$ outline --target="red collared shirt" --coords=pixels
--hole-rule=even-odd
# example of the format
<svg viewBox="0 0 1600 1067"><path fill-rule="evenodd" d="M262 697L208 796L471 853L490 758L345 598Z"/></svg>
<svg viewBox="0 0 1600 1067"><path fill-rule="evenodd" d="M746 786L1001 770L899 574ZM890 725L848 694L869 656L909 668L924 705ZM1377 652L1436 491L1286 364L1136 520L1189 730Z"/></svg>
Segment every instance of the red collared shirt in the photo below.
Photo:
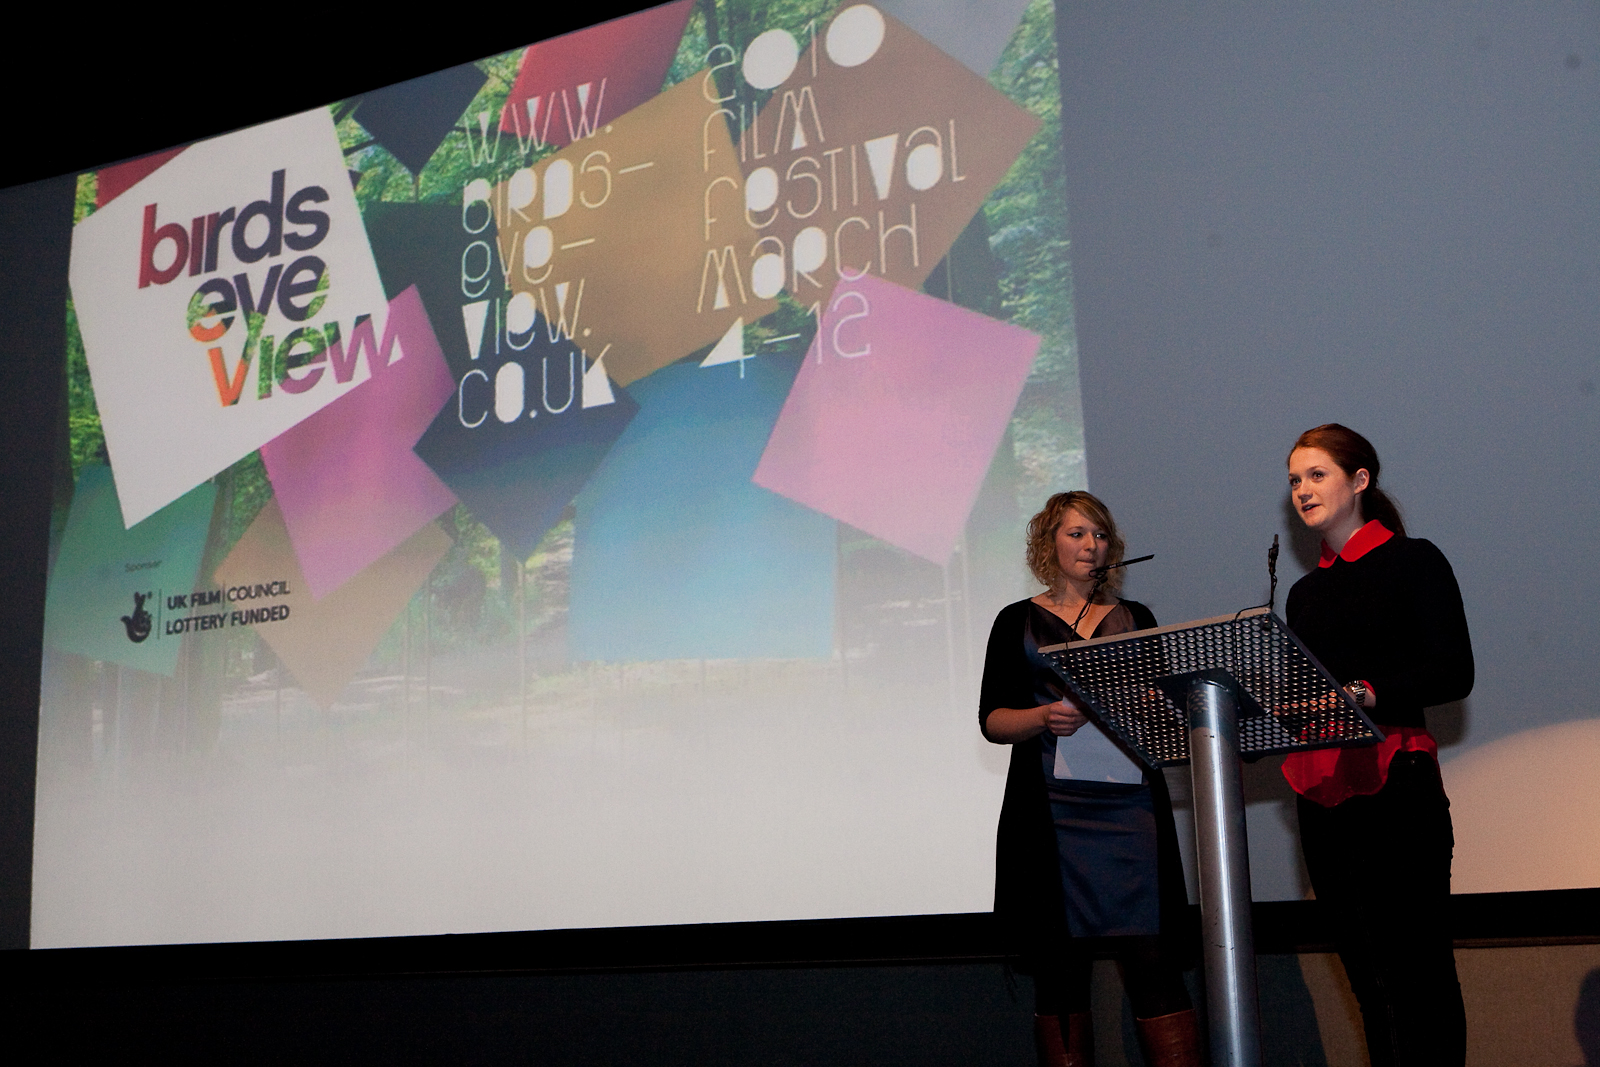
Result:
<svg viewBox="0 0 1600 1067"><path fill-rule="evenodd" d="M1386 730L1386 739L1375 746L1294 752L1287 756L1283 764L1284 776L1296 792L1325 807L1331 807L1353 796L1375 794L1383 788L1393 756L1400 751L1424 751L1437 760L1437 744L1428 731L1420 727L1391 727ZM1390 540L1395 535L1377 520L1371 520L1355 532L1338 553L1334 553L1326 541L1322 542L1319 568L1329 568L1338 560L1354 563L1367 553Z"/></svg>
<svg viewBox="0 0 1600 1067"><path fill-rule="evenodd" d="M1375 519L1368 522L1350 536L1346 543L1338 553L1334 553L1326 541L1322 542L1318 568L1329 568L1338 559L1353 563L1372 550L1392 539L1394 534Z"/></svg>

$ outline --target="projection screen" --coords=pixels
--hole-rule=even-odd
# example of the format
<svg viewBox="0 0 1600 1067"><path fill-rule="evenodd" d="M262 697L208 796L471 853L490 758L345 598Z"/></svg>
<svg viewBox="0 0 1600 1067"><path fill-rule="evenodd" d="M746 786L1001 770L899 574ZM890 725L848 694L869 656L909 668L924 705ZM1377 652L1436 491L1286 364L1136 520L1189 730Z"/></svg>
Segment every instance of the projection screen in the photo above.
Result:
<svg viewBox="0 0 1600 1067"><path fill-rule="evenodd" d="M1272 533L1287 537L1282 592L1316 557L1284 504L1283 455L1300 429L1338 419L1373 438L1410 527L1450 557L1465 596L1480 681L1466 704L1430 712L1455 806L1458 893L1600 886L1600 795L1588 784L1600 741L1585 655L1597 636L1587 514L1600 463L1596 440L1600 19L1593 8L1187 7L1011 0L831 4L801 0L678 0L613 21L78 177L67 282L64 393L42 646L30 936L33 947L304 939L977 912L992 906L994 833L1008 752L978 736L975 700L989 624L1000 606L1037 591L1022 561L1022 526L1053 491L1089 487L1109 502L1140 565L1125 588L1169 624L1264 602ZM1272 760L1248 768L1252 878L1258 901L1304 898L1291 795Z"/></svg>
<svg viewBox="0 0 1600 1067"><path fill-rule="evenodd" d="M79 178L67 307L71 490L62 489L47 599L31 920L34 946L315 938L986 910L1004 752L978 738L972 704L986 626L998 606L1029 592L1017 548L1020 524L1048 493L1086 478L1067 265L1052 8L1003 3L984 33L855 4L694 4L680 2Z"/></svg>

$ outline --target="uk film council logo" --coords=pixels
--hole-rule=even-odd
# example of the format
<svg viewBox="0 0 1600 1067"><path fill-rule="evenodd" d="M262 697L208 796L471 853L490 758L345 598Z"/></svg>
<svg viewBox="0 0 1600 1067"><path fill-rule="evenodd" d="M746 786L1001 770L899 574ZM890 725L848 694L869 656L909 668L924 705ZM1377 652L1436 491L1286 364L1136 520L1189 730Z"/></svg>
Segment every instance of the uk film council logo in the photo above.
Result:
<svg viewBox="0 0 1600 1067"><path fill-rule="evenodd" d="M147 639L152 631L153 621L152 615L145 609L144 604L153 594L149 592L142 593L134 592L134 609L132 615L124 615L119 618L125 627L128 639L134 643L141 643Z"/></svg>

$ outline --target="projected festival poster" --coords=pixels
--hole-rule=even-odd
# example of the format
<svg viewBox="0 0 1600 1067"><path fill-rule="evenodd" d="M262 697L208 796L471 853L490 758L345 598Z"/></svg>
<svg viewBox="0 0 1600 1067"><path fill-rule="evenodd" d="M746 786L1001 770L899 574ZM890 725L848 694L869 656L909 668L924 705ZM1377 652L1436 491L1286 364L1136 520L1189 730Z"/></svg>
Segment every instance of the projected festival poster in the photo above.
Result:
<svg viewBox="0 0 1600 1067"><path fill-rule="evenodd" d="M1051 4L987 3L980 26L956 3L680 2L79 178L65 352L71 477L59 489L48 587L32 920L34 946L359 936L987 910L1004 753L978 738L974 698L988 624L998 606L1031 592L1021 561L1021 524L1048 493L1084 484Z"/></svg>

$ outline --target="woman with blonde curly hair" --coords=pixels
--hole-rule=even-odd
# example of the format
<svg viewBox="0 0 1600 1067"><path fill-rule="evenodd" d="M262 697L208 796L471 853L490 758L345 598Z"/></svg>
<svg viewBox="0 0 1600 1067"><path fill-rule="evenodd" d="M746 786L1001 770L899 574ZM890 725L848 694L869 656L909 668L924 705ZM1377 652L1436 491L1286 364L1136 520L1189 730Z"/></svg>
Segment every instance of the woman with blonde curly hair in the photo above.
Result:
<svg viewBox="0 0 1600 1067"><path fill-rule="evenodd" d="M1134 1012L1146 1061L1154 1067L1197 1067L1201 1061L1195 1014L1182 978L1175 932L1187 903L1170 801L1161 772L1143 767L1087 716L1037 649L1048 645L1154 627L1157 621L1144 605L1118 597L1097 579L1123 558L1124 546L1108 508L1087 491L1055 494L1028 525L1027 563L1045 591L1001 610L990 635L980 698L980 727L988 741L1013 746L998 832L995 911L1020 969L1034 974L1035 1036L1040 1062L1048 1067L1091 1067L1093 1059L1089 988L1091 958L1078 938L1114 938L1116 960Z"/></svg>

